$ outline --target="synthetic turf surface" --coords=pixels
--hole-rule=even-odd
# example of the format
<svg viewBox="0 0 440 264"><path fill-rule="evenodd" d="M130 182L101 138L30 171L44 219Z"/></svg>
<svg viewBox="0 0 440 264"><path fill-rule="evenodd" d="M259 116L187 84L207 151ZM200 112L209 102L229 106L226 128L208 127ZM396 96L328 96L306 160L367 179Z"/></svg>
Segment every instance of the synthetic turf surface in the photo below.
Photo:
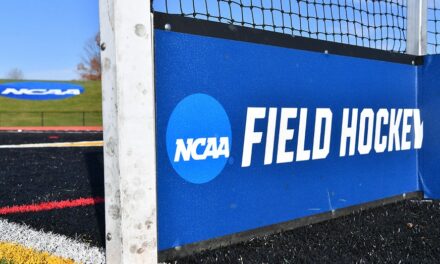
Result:
<svg viewBox="0 0 440 264"><path fill-rule="evenodd" d="M0 207L22 205L71 199L95 197L104 197L103 170L103 156L102 149L98 147L91 147L87 148L58 148L26 149L0 149L0 191ZM11 221L19 223L25 223L34 228L66 235L75 238L79 238L96 246L104 246L104 204L99 205L29 213L19 213L0 216ZM64 142L90 140L102 140L102 133L0 133L0 144L16 144L33 143Z"/></svg>
<svg viewBox="0 0 440 264"><path fill-rule="evenodd" d="M61 258L61 257L54 256L47 252L41 252L31 249L22 246L14 243L4 243L0 242L0 259L3 259L7 264L6 259L12 264L27 263L33 263L38 264L36 263L55 264L76 264L73 260Z"/></svg>
<svg viewBox="0 0 440 264"><path fill-rule="evenodd" d="M278 234L258 238L231 246L203 252L192 256L175 260L171 263L360 263L437 263L440 258L440 202L406 201L357 213L344 217ZM102 148L93 148L27 149L0 150L0 207L70 199L103 196L103 165ZM99 246L104 246L104 205L100 204L96 206L78 207L32 213L19 213L0 216L14 222L25 223L35 228L66 235ZM100 140L102 135L98 133L40 133L36 134L28 133L14 134L0 133L0 144L13 144L94 140Z"/></svg>
<svg viewBox="0 0 440 264"><path fill-rule="evenodd" d="M0 149L0 167L2 168L0 174L0 187L3 191L0 194L0 206L17 205L50 201L54 201L98 196L103 197L103 172L102 151L98 148L52 148L50 149Z"/></svg>
<svg viewBox="0 0 440 264"><path fill-rule="evenodd" d="M172 262L176 264L191 263L439 263L440 255L440 202L434 202L406 201L357 213L344 217L301 228L286 232L254 239L247 242L201 253Z"/></svg>

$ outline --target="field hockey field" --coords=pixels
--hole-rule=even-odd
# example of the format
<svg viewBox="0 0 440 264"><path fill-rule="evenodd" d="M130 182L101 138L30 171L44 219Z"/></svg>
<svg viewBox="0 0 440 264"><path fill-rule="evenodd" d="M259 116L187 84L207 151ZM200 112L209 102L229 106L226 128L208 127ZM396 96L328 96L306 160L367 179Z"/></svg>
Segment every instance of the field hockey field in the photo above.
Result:
<svg viewBox="0 0 440 264"><path fill-rule="evenodd" d="M103 176L103 153L101 147L74 147L40 148L0 149L0 194L0 252L11 252L11 243L16 254L0 255L4 264L11 260L15 263L33 263L31 262L18 262L24 257L17 255L31 248L33 253L25 256L41 257L41 252L47 252L56 259L54 263L103 263L104 259L105 237ZM364 211L354 212L350 215L272 235L255 238L238 244L194 254L180 259L170 259L169 263L382 263L401 263L436 262L440 257L440 201L411 200L392 204ZM10 133L2 132L0 136L0 145L89 141L102 140L101 132L64 133L59 132L21 133ZM13 243L18 243L25 248L19 247Z"/></svg>
<svg viewBox="0 0 440 264"><path fill-rule="evenodd" d="M21 100L16 100L0 97L0 126L4 127L7 126L77 126L85 125L90 126L98 126L102 124L101 103L101 85L100 81L72 81L71 83L77 84L83 86L85 91L84 94L64 100L39 101ZM0 84L4 83L17 82L11 80L0 80Z"/></svg>

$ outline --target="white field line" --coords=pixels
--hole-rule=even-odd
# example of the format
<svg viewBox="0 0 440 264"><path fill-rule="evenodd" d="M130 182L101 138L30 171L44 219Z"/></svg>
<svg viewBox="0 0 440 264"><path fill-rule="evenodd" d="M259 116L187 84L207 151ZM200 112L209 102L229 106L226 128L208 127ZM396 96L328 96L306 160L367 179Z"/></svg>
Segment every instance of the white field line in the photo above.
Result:
<svg viewBox="0 0 440 264"><path fill-rule="evenodd" d="M30 148L50 148L71 147L102 147L103 145L103 141L82 141L80 142L67 142L45 143L38 143L26 144L4 145L0 145L0 149L9 149Z"/></svg>
<svg viewBox="0 0 440 264"><path fill-rule="evenodd" d="M70 238L60 235L54 234L50 232L38 231L32 229L25 225L10 223L6 220L0 219L0 242L14 243L39 251L47 252L56 256L68 259L71 259L78 263L91 264L105 264L105 257L104 250L101 248L91 246L85 243L82 243Z"/></svg>

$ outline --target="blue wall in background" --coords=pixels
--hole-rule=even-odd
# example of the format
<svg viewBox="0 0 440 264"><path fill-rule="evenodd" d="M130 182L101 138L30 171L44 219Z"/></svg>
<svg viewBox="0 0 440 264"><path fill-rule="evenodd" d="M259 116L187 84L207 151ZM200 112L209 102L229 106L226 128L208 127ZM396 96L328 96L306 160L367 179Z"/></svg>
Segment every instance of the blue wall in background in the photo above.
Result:
<svg viewBox="0 0 440 264"><path fill-rule="evenodd" d="M159 250L161 250L256 228L417 190L417 155L415 150L343 157L339 157L339 148L343 108L417 108L416 81L418 67L408 65L312 52L165 31L155 30L157 119L157 132ZM192 183L179 176L173 168L167 152L167 133L168 123L175 108L184 98L199 93L206 94L218 101L229 118L232 134L230 156L222 172L211 181L201 184ZM263 166L264 144L255 145L252 166L241 168L245 124L247 107L307 107L309 111L306 141L306 148L311 147L314 116L313 112L316 107L327 107L333 110L333 122L330 154L327 159ZM440 131L440 125L428 124L430 117L424 109L425 132L432 125ZM255 127L259 131L266 131L266 121L258 120ZM194 112L209 115L211 109L207 107ZM435 135L425 133L425 147L426 141L435 139ZM290 126L297 128L299 119L295 119ZM296 146L297 131L291 146ZM432 147L434 152L439 139ZM435 100L428 106L434 108ZM440 59L433 62L440 66ZM437 65L437 77L440 72Z"/></svg>

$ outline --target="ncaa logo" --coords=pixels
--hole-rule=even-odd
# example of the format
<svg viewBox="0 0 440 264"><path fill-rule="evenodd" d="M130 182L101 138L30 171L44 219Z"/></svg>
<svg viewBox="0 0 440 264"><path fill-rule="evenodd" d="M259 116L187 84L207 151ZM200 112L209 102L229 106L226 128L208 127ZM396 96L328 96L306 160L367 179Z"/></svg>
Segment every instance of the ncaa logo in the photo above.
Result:
<svg viewBox="0 0 440 264"><path fill-rule="evenodd" d="M19 82L15 83L0 84L0 96L6 97L14 99L25 100L57 100L64 99L80 95L84 92L84 88L78 85L69 83L41 82Z"/></svg>
<svg viewBox="0 0 440 264"><path fill-rule="evenodd" d="M220 103L212 97L206 94L198 93L189 96L183 99L175 108L172 113L167 126L166 141L167 151L169 159L174 169L180 177L191 183L200 184L209 182L218 176L224 168L230 155L231 141L231 128L228 116Z"/></svg>

